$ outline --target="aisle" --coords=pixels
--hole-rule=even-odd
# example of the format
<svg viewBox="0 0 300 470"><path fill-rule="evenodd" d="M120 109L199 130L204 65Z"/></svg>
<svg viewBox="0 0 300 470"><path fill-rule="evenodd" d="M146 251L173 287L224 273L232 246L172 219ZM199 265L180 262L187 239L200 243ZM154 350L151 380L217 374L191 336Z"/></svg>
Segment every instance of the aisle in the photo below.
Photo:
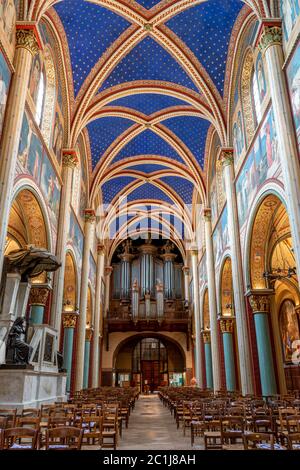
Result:
<svg viewBox="0 0 300 470"><path fill-rule="evenodd" d="M163 406L157 394L153 395L141 395L136 403L135 409L130 416L128 430L124 430L122 439L119 442L118 450L123 450L127 449L138 450L142 449L149 450L191 450L189 430L184 438L182 428L177 430L175 421L169 410Z"/></svg>

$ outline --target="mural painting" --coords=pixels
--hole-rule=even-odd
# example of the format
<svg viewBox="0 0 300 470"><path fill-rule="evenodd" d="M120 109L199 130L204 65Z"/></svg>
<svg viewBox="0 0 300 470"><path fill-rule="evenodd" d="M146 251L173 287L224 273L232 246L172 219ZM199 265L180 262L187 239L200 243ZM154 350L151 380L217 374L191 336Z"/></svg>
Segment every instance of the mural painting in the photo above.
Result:
<svg viewBox="0 0 300 470"><path fill-rule="evenodd" d="M35 133L32 121L29 118L25 111L22 124L20 140L18 154L18 161L22 168L23 169L19 172L31 175L37 183L39 182L43 151L42 143L36 133Z"/></svg>
<svg viewBox="0 0 300 470"><path fill-rule="evenodd" d="M227 206L225 206L219 221L214 231L213 236L213 242L215 262L215 266L216 270L219 268L224 251L229 247L229 242L228 221L228 217Z"/></svg>
<svg viewBox="0 0 300 470"><path fill-rule="evenodd" d="M274 118L272 109L270 109L267 115L252 149L249 154L239 175L236 184L236 188L240 228L245 223L251 204L261 185L267 180L275 176L276 170L278 170L280 162L279 161L278 142L274 122Z"/></svg>
<svg viewBox="0 0 300 470"><path fill-rule="evenodd" d="M60 195L60 191L61 187L57 176L48 157L44 151L44 156L42 165L41 180L41 189L44 195L49 209L51 222L55 227L57 224L59 213Z"/></svg>
<svg viewBox="0 0 300 470"><path fill-rule="evenodd" d="M89 269L89 278L91 285L92 288L95 292L96 286L96 264L94 259L91 253L90 252Z"/></svg>
<svg viewBox="0 0 300 470"><path fill-rule="evenodd" d="M69 238L68 243L72 245L73 246L77 262L79 269L81 269L82 260L83 248L83 234L78 223L74 214L71 210L70 219L69 234Z"/></svg>
<svg viewBox="0 0 300 470"><path fill-rule="evenodd" d="M3 54L0 51L0 138L1 138L3 122L4 122L4 118L9 86L11 77L11 73L9 69ZM1 11L0 13L0 18L1 16Z"/></svg>
<svg viewBox="0 0 300 470"><path fill-rule="evenodd" d="M290 97L292 109L296 131L298 143L299 150L300 152L300 42L299 40L297 47L287 68L287 75Z"/></svg>
<svg viewBox="0 0 300 470"><path fill-rule="evenodd" d="M285 362L291 362L293 350L292 346L294 341L299 339L300 337L299 320L296 312L294 303L290 300L285 300L282 304L280 309L279 318L279 324L282 341L283 353Z"/></svg>
<svg viewBox="0 0 300 470"><path fill-rule="evenodd" d="M299 16L300 12L300 1L298 0L281 0L280 3L280 12L283 19L283 23L284 37L286 41L288 41L290 37L298 16Z"/></svg>

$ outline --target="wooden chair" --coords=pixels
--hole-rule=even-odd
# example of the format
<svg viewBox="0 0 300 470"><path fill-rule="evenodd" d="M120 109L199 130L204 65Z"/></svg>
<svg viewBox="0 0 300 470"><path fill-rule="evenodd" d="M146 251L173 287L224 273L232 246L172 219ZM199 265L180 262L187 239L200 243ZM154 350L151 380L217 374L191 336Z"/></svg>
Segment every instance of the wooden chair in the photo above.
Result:
<svg viewBox="0 0 300 470"><path fill-rule="evenodd" d="M8 426L12 428L15 427L16 423L17 410L16 408L14 409L0 409L0 416L3 416L8 418Z"/></svg>
<svg viewBox="0 0 300 470"><path fill-rule="evenodd" d="M76 427L70 427L63 427L48 429L46 431L46 450L81 450L83 433L83 430Z"/></svg>
<svg viewBox="0 0 300 470"><path fill-rule="evenodd" d="M21 413L21 417L39 417L41 413L41 410L37 408L24 408Z"/></svg>
<svg viewBox="0 0 300 470"><path fill-rule="evenodd" d="M275 444L275 439L273 434L265 433L244 433L243 442L244 440L244 449L247 450L284 450L285 448L279 444Z"/></svg>
<svg viewBox="0 0 300 470"><path fill-rule="evenodd" d="M10 428L3 430L3 436L2 445L4 450L36 450L37 446L38 430L30 428L22 427L17 427L15 428Z"/></svg>
<svg viewBox="0 0 300 470"><path fill-rule="evenodd" d="M111 413L106 411L105 410L103 414L102 431L102 448L113 448L115 451L117 446L118 426L118 422L116 414L113 420Z"/></svg>
<svg viewBox="0 0 300 470"><path fill-rule="evenodd" d="M85 439L87 440L87 444L90 445L90 444L95 445L96 440L100 447L102 446L103 424L103 418L99 416L94 416L96 417L87 416L89 417L82 417L81 424L81 428L83 431L83 440Z"/></svg>
<svg viewBox="0 0 300 470"><path fill-rule="evenodd" d="M291 450L300 450L300 432L296 433L292 433L287 436L288 445L288 449Z"/></svg>
<svg viewBox="0 0 300 470"><path fill-rule="evenodd" d="M243 444L243 437L245 426L245 421L243 417L234 416L221 417L221 441L222 449L226 450L232 446L232 445Z"/></svg>
<svg viewBox="0 0 300 470"><path fill-rule="evenodd" d="M8 417L4 416L0 416L0 430L2 430L8 428Z"/></svg>
<svg viewBox="0 0 300 470"><path fill-rule="evenodd" d="M20 427L25 427L35 429L39 431L40 427L40 417L20 417L18 418L17 419L17 426Z"/></svg>

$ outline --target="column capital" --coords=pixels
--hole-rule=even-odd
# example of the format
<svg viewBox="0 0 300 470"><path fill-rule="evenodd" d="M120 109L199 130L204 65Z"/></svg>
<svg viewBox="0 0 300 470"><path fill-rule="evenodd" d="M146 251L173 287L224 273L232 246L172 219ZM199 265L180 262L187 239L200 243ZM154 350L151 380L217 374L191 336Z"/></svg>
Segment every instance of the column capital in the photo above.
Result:
<svg viewBox="0 0 300 470"><path fill-rule="evenodd" d="M113 271L113 267L111 266L106 266L105 269L105 274L106 276L110 276L111 275Z"/></svg>
<svg viewBox="0 0 300 470"><path fill-rule="evenodd" d="M29 300L29 304L32 305L44 306L46 305L51 287L48 285L41 284L39 285L33 285L30 290Z"/></svg>
<svg viewBox="0 0 300 470"><path fill-rule="evenodd" d="M209 208L204 208L203 214L204 218L205 221L207 222L211 222L211 209Z"/></svg>
<svg viewBox="0 0 300 470"><path fill-rule="evenodd" d="M62 163L63 167L67 167L73 169L78 165L79 161L77 154L77 151L74 149L63 149L62 152Z"/></svg>
<svg viewBox="0 0 300 470"><path fill-rule="evenodd" d="M271 296L274 292L258 291L253 291L249 293L248 292L249 302L251 307L253 311L253 314L258 313L269 313L270 309L270 304Z"/></svg>
<svg viewBox="0 0 300 470"><path fill-rule="evenodd" d="M85 340L89 342L92 340L93 332L93 328L86 328L85 335Z"/></svg>
<svg viewBox="0 0 300 470"><path fill-rule="evenodd" d="M182 270L184 274L184 275L188 276L190 274L190 270L189 266L184 266L183 265Z"/></svg>
<svg viewBox="0 0 300 470"><path fill-rule="evenodd" d="M203 330L202 332L204 344L212 343L211 342L211 334L210 330Z"/></svg>
<svg viewBox="0 0 300 470"><path fill-rule="evenodd" d="M258 35L258 45L260 50L265 53L267 49L271 46L282 45L283 38L282 29L282 24L281 20L268 20L261 23L260 29Z"/></svg>
<svg viewBox="0 0 300 470"><path fill-rule="evenodd" d="M16 25L16 48L23 48L28 50L34 57L42 47L42 43L40 37L37 27L35 23L25 22L18 22Z"/></svg>
<svg viewBox="0 0 300 470"><path fill-rule="evenodd" d="M221 317L220 320L220 328L222 333L231 333L233 332L234 324L234 319L232 318L227 318Z"/></svg>
<svg viewBox="0 0 300 470"><path fill-rule="evenodd" d="M105 250L105 247L103 243L99 242L97 244L97 253L100 254L104 254Z"/></svg>
<svg viewBox="0 0 300 470"><path fill-rule="evenodd" d="M234 162L233 152L233 148L229 147L227 148L223 147L220 152L219 159L223 167L232 165Z"/></svg>
<svg viewBox="0 0 300 470"><path fill-rule="evenodd" d="M63 327L66 328L75 328L78 316L79 315L78 312L64 312L63 315Z"/></svg>
<svg viewBox="0 0 300 470"><path fill-rule="evenodd" d="M94 209L86 209L84 213L85 222L90 223L94 223L96 219L96 217Z"/></svg>

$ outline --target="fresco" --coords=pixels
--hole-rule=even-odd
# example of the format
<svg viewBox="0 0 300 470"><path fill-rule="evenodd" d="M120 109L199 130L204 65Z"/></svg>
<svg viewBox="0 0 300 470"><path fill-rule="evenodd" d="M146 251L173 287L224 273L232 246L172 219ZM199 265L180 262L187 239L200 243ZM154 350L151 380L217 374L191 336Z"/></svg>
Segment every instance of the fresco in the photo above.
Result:
<svg viewBox="0 0 300 470"><path fill-rule="evenodd" d="M266 94L266 82L264 70L262 56L260 52L257 57L255 71L257 80L259 96L260 103L262 103Z"/></svg>
<svg viewBox="0 0 300 470"><path fill-rule="evenodd" d="M96 286L96 264L94 259L91 253L90 252L89 269L89 279L91 283L92 288L95 292Z"/></svg>
<svg viewBox="0 0 300 470"><path fill-rule="evenodd" d="M15 34L16 13L16 9L15 5L14 0L0 0L0 27L4 32L6 37L8 38L9 44L14 44ZM18 2L16 2L16 6L18 7Z"/></svg>
<svg viewBox="0 0 300 470"><path fill-rule="evenodd" d="M18 160L22 168L22 172L31 175L35 180L38 184L40 178L40 174L43 152L43 147L41 142L38 136L34 131L33 125L25 111L22 124L20 140L18 154Z"/></svg>
<svg viewBox="0 0 300 470"><path fill-rule="evenodd" d="M278 141L275 129L273 111L274 110L270 109L263 123L259 134L248 156L237 180L236 185L237 198L239 218L240 228L245 223L251 204L261 185L267 180L273 177L280 164L278 148Z"/></svg>
<svg viewBox="0 0 300 470"><path fill-rule="evenodd" d="M279 324L282 341L283 353L285 362L291 362L294 348L293 347L293 342L299 339L300 335L299 320L296 312L294 303L290 300L285 300L282 304L280 309L279 318Z"/></svg>
<svg viewBox="0 0 300 470"><path fill-rule="evenodd" d="M68 243L69 243L73 246L78 265L78 266L81 270L82 259L83 253L83 234L78 223L74 214L72 210L70 216L69 236Z"/></svg>
<svg viewBox="0 0 300 470"><path fill-rule="evenodd" d="M0 139L1 137L3 124L5 112L8 93L11 75L11 73L9 69L5 59L1 51L0 53ZM0 13L0 18L1 16L1 11Z"/></svg>
<svg viewBox="0 0 300 470"><path fill-rule="evenodd" d="M228 219L227 205L225 207L219 221L214 231L213 236L213 243L215 262L215 268L218 269L224 252L229 245Z"/></svg>
<svg viewBox="0 0 300 470"><path fill-rule="evenodd" d="M233 129L233 144L235 159L236 162L238 162L244 149L245 144L244 143L243 125L242 124L241 111L239 111L237 116L237 120L234 124Z"/></svg>
<svg viewBox="0 0 300 470"><path fill-rule="evenodd" d="M41 58L39 54L37 54L34 59L32 65L31 69L29 85L29 89L30 95L34 103L36 104L38 95L40 77L42 72L42 65Z"/></svg>
<svg viewBox="0 0 300 470"><path fill-rule="evenodd" d="M297 136L299 151L300 149L300 40L287 68L287 74L288 84L292 109L294 120Z"/></svg>
<svg viewBox="0 0 300 470"><path fill-rule="evenodd" d="M53 133L52 143L52 147L55 154L59 163L61 162L61 152L63 144L63 127L62 120L58 111L56 111L55 118Z"/></svg>
<svg viewBox="0 0 300 470"><path fill-rule="evenodd" d="M216 178L215 176L212 182L211 181L210 197L211 217L212 221L212 225L214 225L217 219L218 215L218 208L217 193L216 182Z"/></svg>
<svg viewBox="0 0 300 470"><path fill-rule="evenodd" d="M57 224L59 214L60 194L60 184L57 176L48 157L44 151L44 156L42 165L41 180L40 186L42 191L44 195L49 209L51 222L56 226Z"/></svg>
<svg viewBox="0 0 300 470"><path fill-rule="evenodd" d="M300 12L300 0L280 0L280 12L283 19L283 23L284 37L286 41L288 41L290 37L298 16L299 16Z"/></svg>
<svg viewBox="0 0 300 470"><path fill-rule="evenodd" d="M207 284L207 274L206 257L206 253L205 253L202 258L199 264L198 273L199 271L199 289L201 293L201 289Z"/></svg>

